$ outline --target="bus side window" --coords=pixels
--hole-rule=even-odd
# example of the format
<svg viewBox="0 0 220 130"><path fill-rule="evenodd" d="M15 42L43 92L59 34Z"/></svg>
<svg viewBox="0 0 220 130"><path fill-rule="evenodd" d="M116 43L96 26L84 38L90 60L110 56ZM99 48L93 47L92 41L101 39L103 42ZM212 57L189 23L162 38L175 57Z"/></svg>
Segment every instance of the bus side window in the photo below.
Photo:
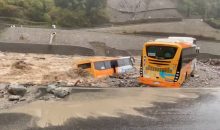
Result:
<svg viewBox="0 0 220 130"><path fill-rule="evenodd" d="M187 48L183 49L182 54L183 67L186 63L187 64L193 60L196 56L196 48L194 47L190 47L192 48Z"/></svg>
<svg viewBox="0 0 220 130"><path fill-rule="evenodd" d="M132 65L131 59L130 58L126 58L125 60L124 58L124 64L125 66L130 65Z"/></svg>
<svg viewBox="0 0 220 130"><path fill-rule="evenodd" d="M118 67L126 66L125 65L124 60L122 59L120 59L116 61L118 62Z"/></svg>
<svg viewBox="0 0 220 130"><path fill-rule="evenodd" d="M104 62L95 62L95 69L98 70L105 70L106 69L105 64Z"/></svg>
<svg viewBox="0 0 220 130"><path fill-rule="evenodd" d="M112 68L111 65L111 61L106 61L104 62L105 64L105 68L108 69Z"/></svg>
<svg viewBox="0 0 220 130"><path fill-rule="evenodd" d="M85 63L87 64L82 64L78 65L78 68L84 69L88 69L91 68L91 63Z"/></svg>

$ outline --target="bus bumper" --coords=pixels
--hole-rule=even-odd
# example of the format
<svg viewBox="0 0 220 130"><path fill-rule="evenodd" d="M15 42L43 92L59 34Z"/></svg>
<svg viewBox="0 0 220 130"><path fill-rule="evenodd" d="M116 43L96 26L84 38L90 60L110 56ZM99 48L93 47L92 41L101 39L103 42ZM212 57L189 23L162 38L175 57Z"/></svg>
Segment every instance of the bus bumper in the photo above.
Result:
<svg viewBox="0 0 220 130"><path fill-rule="evenodd" d="M146 78L140 77L139 80L140 83L148 85L153 87L157 87L172 88L180 88L181 86L181 84L177 82L170 82L158 81Z"/></svg>

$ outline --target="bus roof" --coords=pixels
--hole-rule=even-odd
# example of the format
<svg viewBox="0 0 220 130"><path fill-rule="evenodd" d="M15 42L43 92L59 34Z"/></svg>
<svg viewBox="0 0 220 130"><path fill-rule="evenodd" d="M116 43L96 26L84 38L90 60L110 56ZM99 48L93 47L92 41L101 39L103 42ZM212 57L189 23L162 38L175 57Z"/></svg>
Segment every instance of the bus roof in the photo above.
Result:
<svg viewBox="0 0 220 130"><path fill-rule="evenodd" d="M116 60L121 59L127 59L132 57L128 56L126 57L93 57L84 59L79 61L78 64L82 64L95 62L104 61Z"/></svg>
<svg viewBox="0 0 220 130"><path fill-rule="evenodd" d="M147 45L156 45L154 44L159 45L169 45L178 47L182 48L186 48L194 46L193 44L190 44L186 42L181 42L177 40L169 39L157 39L157 40L145 43L145 47Z"/></svg>
<svg viewBox="0 0 220 130"><path fill-rule="evenodd" d="M168 37L168 39L178 40L182 42L186 42L190 44L194 44L196 40L196 38L190 37Z"/></svg>
<svg viewBox="0 0 220 130"><path fill-rule="evenodd" d="M106 61L113 60L117 58L111 57L90 57L92 58L87 58L79 61L78 64L81 64L93 62Z"/></svg>

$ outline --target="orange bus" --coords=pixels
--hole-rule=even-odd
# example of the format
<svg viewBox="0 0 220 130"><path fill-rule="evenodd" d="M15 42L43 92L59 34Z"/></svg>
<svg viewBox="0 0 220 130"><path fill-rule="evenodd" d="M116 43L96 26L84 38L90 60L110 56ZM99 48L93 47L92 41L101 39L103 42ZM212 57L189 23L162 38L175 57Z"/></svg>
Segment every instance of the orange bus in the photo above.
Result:
<svg viewBox="0 0 220 130"><path fill-rule="evenodd" d="M196 69L196 61L197 53L196 48L198 47L194 44L188 42L184 42L180 41L177 39L159 39L154 41L145 43L143 50L141 59L140 76L139 81L140 83L152 86L158 87L179 88L190 75L193 75Z"/></svg>
<svg viewBox="0 0 220 130"><path fill-rule="evenodd" d="M93 57L91 58L85 59L79 62L77 65L78 68L83 69L89 72L93 77L97 78L101 77L110 76L116 74L125 73L132 70L133 68L132 58L130 57Z"/></svg>

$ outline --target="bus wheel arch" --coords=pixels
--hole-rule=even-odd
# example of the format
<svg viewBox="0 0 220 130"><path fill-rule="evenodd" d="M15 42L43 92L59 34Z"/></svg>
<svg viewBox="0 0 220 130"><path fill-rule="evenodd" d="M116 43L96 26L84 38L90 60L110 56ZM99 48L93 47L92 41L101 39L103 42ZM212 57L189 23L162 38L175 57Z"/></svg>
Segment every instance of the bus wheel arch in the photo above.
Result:
<svg viewBox="0 0 220 130"><path fill-rule="evenodd" d="M185 78L184 82L186 82L188 78L188 73L186 71Z"/></svg>

